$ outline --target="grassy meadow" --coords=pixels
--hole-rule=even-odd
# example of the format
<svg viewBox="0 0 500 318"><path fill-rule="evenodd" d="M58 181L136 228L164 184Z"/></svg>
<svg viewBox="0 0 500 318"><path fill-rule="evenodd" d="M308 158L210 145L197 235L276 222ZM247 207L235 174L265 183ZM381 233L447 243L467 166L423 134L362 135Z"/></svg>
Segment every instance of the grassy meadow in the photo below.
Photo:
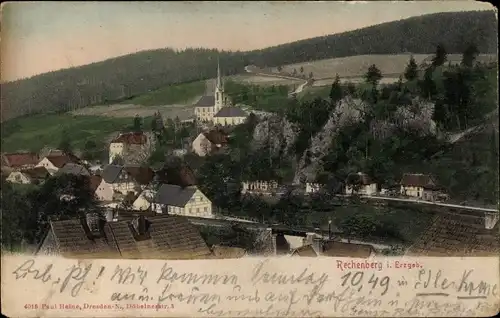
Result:
<svg viewBox="0 0 500 318"><path fill-rule="evenodd" d="M91 116L75 116L68 114L46 114L15 118L2 124L2 137L1 144L3 152L25 151L37 151L46 146L51 147L58 147L63 135L68 136L73 148L78 149L82 149L87 140L93 140L98 143L107 141L114 132L124 131L130 129L133 125L133 118L122 118ZM148 118L144 118L145 125L149 124Z"/></svg>
<svg viewBox="0 0 500 318"><path fill-rule="evenodd" d="M122 102L122 104L132 104L146 106L151 106L166 105L182 103L189 101L205 93L206 84L205 81L197 81L195 82L186 83L175 85L170 85L151 92L128 99Z"/></svg>

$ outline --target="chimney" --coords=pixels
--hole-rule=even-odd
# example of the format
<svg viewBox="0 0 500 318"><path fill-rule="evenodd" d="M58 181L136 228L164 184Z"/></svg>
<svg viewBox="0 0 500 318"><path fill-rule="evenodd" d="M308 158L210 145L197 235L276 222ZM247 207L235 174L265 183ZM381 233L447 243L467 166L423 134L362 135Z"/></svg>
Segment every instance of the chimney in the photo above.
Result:
<svg viewBox="0 0 500 318"><path fill-rule="evenodd" d="M490 213L491 212L486 212L484 213L485 227L486 229L490 230L494 228L499 219L499 214L498 212L494 212Z"/></svg>
<svg viewBox="0 0 500 318"><path fill-rule="evenodd" d="M139 235L143 235L146 234L147 230L147 226L146 225L147 220L146 220L144 215L140 215L138 219L138 224L137 228L138 232Z"/></svg>

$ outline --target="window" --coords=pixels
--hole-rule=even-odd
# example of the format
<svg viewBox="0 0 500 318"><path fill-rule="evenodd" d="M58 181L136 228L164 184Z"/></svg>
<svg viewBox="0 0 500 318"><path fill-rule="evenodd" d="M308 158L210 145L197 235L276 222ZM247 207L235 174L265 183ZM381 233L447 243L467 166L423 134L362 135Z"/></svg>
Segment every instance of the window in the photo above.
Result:
<svg viewBox="0 0 500 318"><path fill-rule="evenodd" d="M197 208L196 211L196 213L199 213L199 208Z"/></svg>
<svg viewBox="0 0 500 318"><path fill-rule="evenodd" d="M208 210L208 208L206 207L204 207L204 212L207 212Z"/></svg>

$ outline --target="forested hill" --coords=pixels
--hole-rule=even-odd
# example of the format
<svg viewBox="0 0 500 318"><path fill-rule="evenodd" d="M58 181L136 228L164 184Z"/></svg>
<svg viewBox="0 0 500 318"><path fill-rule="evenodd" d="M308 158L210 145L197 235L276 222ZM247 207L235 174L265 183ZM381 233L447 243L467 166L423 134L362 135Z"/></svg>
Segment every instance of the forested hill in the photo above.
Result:
<svg viewBox="0 0 500 318"><path fill-rule="evenodd" d="M31 113L62 112L101 103L127 99L167 85L215 77L218 51L203 49L190 49L180 52L168 49L160 49L140 52L79 67L42 74L31 78L2 84L2 121ZM496 53L497 43L497 20L494 11L477 12L440 13L386 23L349 32L304 40L259 50L246 52L220 52L220 61L226 74L242 73L245 66L251 64L262 66L274 66L320 59L365 54L387 54L407 52L420 53L433 53L437 44L442 42L448 53L461 53L467 44L475 43L481 53Z"/></svg>

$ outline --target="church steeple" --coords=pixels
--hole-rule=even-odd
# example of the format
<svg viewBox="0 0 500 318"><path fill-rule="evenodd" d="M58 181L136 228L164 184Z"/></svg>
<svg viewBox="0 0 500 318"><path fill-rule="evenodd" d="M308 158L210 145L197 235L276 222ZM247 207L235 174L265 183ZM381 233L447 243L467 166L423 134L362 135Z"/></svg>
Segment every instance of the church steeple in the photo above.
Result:
<svg viewBox="0 0 500 318"><path fill-rule="evenodd" d="M222 88L222 82L220 69L219 56L217 59L217 88L220 90L222 90L223 86Z"/></svg>

